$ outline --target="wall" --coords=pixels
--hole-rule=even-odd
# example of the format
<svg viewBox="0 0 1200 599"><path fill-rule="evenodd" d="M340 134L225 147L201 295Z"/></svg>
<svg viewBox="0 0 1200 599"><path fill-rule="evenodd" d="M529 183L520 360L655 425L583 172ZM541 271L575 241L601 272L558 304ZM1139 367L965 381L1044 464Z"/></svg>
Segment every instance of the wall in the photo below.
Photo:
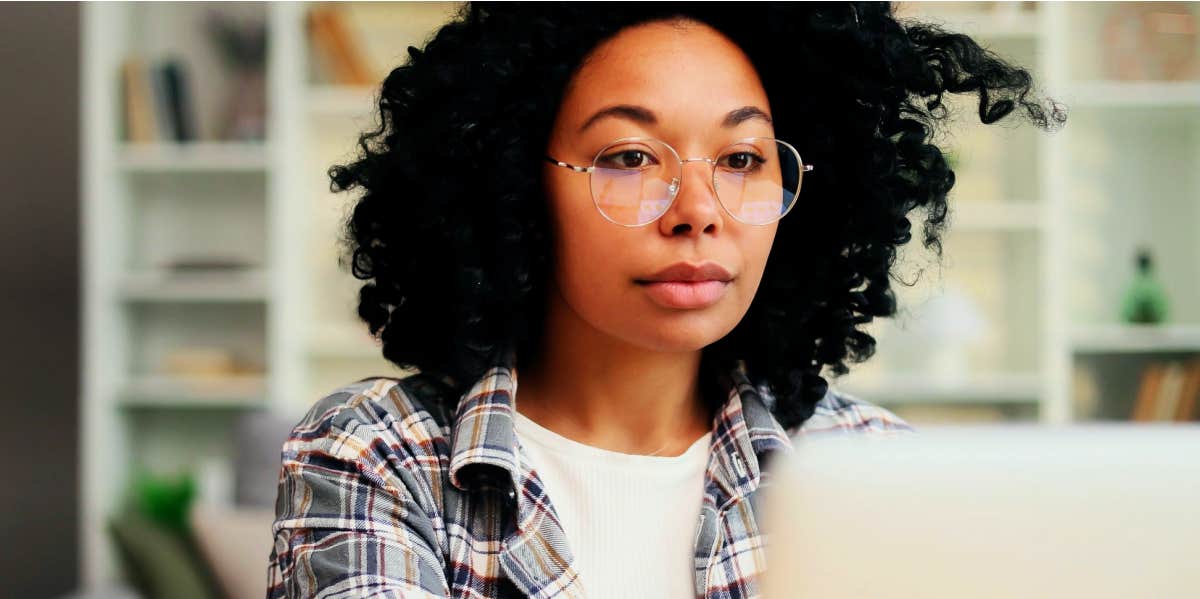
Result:
<svg viewBox="0 0 1200 599"><path fill-rule="evenodd" d="M0 176L3 187L0 211L0 376L4 389L0 427L0 455L4 461L0 487L0 534L5 547L0 558L0 577L5 597L52 598L76 587L78 580L78 529L79 261L79 5L74 3L2 3L0 9L0 70L5 74L5 93L0 95Z"/></svg>

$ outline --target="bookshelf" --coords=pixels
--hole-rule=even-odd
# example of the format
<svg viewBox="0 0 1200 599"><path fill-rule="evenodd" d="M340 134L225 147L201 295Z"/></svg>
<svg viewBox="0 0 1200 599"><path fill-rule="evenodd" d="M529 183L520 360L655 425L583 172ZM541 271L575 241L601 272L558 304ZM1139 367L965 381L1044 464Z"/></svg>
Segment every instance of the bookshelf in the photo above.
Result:
<svg viewBox="0 0 1200 599"><path fill-rule="evenodd" d="M82 581L96 587L120 577L114 549L103 530L137 468L170 475L187 468L198 474L201 497L220 503L229 492L234 420L249 410L270 410L295 420L323 393L363 376L401 373L381 357L376 344L354 317L355 281L339 268L334 242L347 198L330 194L324 170L351 152L356 132L371 122L372 87L340 83L335 65L321 64L309 30L309 16L320 4L236 2L232 3L101 3L84 6L84 164L85 298L82 418ZM223 62L204 25L211 10L238 24L266 23L264 136L231 135L221 124L231 95L247 83ZM156 66L170 59L186 66L195 138L181 142L170 137L161 113L139 117L158 126L157 137L132 139L126 133L126 60L137 57L148 80ZM363 44L359 57L375 80L447 17L454 4L430 3L418 5L344 5L344 24L379 41ZM193 359L222 364L219 375L190 376L164 368L166 357L190 353ZM139 99L145 108L165 100L151 93Z"/></svg>
<svg viewBox="0 0 1200 599"><path fill-rule="evenodd" d="M958 128L946 144L959 154L944 265L928 267L924 279L913 289L897 288L902 313L893 321L873 324L879 341L876 357L833 384L898 412L918 424L1001 419L1063 423L1084 420L1129 420L1151 364L1183 361L1200 352L1195 329L1200 292L1197 286L1195 225L1200 224L1200 196L1196 192L1200 139L1196 129L1200 111L1200 82L1194 74L1176 81L1116 73L1102 61L1120 62L1124 57L1102 50L1115 6L1102 3L948 3L898 3L901 12L971 34L995 52L1031 66L1042 91L1070 106L1067 128L1055 134L975 124ZM1133 251L1139 244L1149 244L1172 307L1170 320L1160 325L1124 325L1117 317L1121 294L1134 272ZM954 294L965 294L985 324L970 340L932 336L921 306ZM910 269L932 261L923 251L905 251ZM948 365L935 349L948 343L959 356ZM979 321L964 317L961 305L951 314L968 329ZM1198 16L1196 2L1175 5ZM933 359L914 359L932 351Z"/></svg>
<svg viewBox="0 0 1200 599"><path fill-rule="evenodd" d="M357 282L339 267L334 243L350 198L330 194L326 168L353 155L357 132L374 124L374 87L341 82L329 53L308 32L309 13L321 4L279 3L91 3L84 6L83 75L84 360L82 410L82 579L91 587L117 577L113 551L102 529L136 466L167 472L189 467L219 473L230 463L232 420L249 410L269 410L295 419L321 395L358 377L398 374L354 316ZM1200 240L1193 235L1200 212L1200 81L1120 81L1104 72L1090 52L1107 5L1040 3L1030 12L938 3L936 18L1033 67L1044 92L1071 105L1069 126L1053 135L1025 127L961 125L947 141L960 158L942 267L912 243L903 250L903 279L926 267L917 286L897 288L903 310L897 319L871 324L879 340L877 355L833 384L893 409L915 422L1129 420L1148 364L1200 355ZM152 60L172 55L185 60L192 74L198 139L188 142L127 142L121 137L121 64L131 53ZM199 24L209 8L267 23L264 139L221 139L216 124L232 84ZM361 60L378 81L451 12L456 3L350 3L339 5ZM1151 241L1174 309L1170 324L1149 329L1118 323L1114 299L1133 272L1132 247ZM196 347L226 351L237 368L203 381L162 371L163 356ZM957 314L972 335L948 340L946 327L930 326L926 315L934 308ZM178 268L205 258L239 267L213 271ZM924 19L927 6L901 5Z"/></svg>

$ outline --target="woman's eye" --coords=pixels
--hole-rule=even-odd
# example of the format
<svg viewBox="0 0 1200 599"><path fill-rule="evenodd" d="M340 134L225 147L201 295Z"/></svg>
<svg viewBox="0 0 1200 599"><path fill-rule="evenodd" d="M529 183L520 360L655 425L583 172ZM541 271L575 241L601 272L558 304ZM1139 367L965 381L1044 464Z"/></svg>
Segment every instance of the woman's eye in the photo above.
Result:
<svg viewBox="0 0 1200 599"><path fill-rule="evenodd" d="M634 169L643 168L654 163L653 156L646 152L639 150L625 150L610 154L604 157L602 161L604 165L610 168L629 169Z"/></svg>
<svg viewBox="0 0 1200 599"><path fill-rule="evenodd" d="M738 171L748 171L753 170L765 161L759 156L750 152L736 152L727 155L723 161L725 167Z"/></svg>

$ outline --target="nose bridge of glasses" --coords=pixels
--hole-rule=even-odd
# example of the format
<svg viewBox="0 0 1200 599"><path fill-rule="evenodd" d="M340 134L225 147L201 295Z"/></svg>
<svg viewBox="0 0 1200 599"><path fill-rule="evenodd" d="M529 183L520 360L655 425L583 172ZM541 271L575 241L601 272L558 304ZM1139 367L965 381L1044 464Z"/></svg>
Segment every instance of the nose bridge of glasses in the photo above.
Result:
<svg viewBox="0 0 1200 599"><path fill-rule="evenodd" d="M669 188L672 198L676 195L680 188L685 173L682 171L682 167L689 162L704 162L715 168L717 163L712 158L704 157L681 159L680 161L681 170L677 176L672 178ZM717 189L715 180L711 175L715 173L705 173L711 176L703 177L701 180L712 184L712 189L715 197Z"/></svg>

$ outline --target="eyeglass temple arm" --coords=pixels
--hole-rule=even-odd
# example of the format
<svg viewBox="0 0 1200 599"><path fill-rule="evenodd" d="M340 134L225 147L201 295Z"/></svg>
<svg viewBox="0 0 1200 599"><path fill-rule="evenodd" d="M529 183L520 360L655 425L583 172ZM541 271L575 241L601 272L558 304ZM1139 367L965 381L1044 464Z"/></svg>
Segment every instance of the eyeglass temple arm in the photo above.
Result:
<svg viewBox="0 0 1200 599"><path fill-rule="evenodd" d="M576 172L589 173L593 170L593 167L580 167L556 160L548 156L544 156L544 159L548 162L557 166L568 168Z"/></svg>

